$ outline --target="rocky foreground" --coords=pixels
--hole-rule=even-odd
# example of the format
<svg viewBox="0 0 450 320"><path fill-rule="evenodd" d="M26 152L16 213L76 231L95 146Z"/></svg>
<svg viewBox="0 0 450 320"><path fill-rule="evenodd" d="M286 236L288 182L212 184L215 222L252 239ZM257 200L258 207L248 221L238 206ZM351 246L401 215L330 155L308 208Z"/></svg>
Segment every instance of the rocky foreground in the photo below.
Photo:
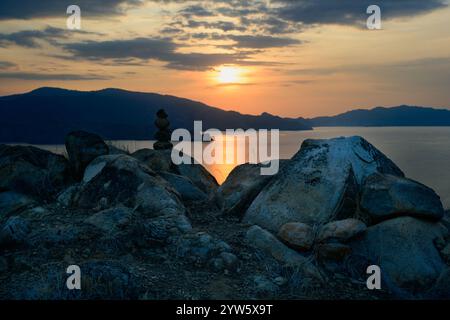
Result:
<svg viewBox="0 0 450 320"><path fill-rule="evenodd" d="M247 164L235 168L223 185L219 186L213 177L199 164L173 165L169 151L144 149L130 154L107 145L98 136L84 132L74 132L65 137L68 158L32 147L0 145L0 299L373 299L450 299L450 214L444 212L440 199L430 188L406 178L400 168L364 139L357 137L305 141L293 159L282 161L280 172L274 177L260 176L260 166ZM81 267L82 290L67 290L67 266L75 264ZM382 290L368 290L366 268L371 265L379 265L382 278Z"/></svg>

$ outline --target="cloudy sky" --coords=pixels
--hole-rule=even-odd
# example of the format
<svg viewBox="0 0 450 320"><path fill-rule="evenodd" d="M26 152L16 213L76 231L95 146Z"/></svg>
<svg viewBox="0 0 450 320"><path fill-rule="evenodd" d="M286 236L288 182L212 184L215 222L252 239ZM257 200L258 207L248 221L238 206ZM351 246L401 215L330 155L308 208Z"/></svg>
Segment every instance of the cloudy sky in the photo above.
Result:
<svg viewBox="0 0 450 320"><path fill-rule="evenodd" d="M0 95L24 92L44 85L83 90L94 90L110 87L175 95L201 101L221 108L254 114L265 112L287 116L302 116L331 115L352 109L407 104L450 108L450 13L449 0L218 0L211 1L155 0L41 0L1 0L0 5ZM372 4L380 5L382 12L382 30L366 29L367 7ZM66 8L75 3L81 8L81 30L68 30Z"/></svg>

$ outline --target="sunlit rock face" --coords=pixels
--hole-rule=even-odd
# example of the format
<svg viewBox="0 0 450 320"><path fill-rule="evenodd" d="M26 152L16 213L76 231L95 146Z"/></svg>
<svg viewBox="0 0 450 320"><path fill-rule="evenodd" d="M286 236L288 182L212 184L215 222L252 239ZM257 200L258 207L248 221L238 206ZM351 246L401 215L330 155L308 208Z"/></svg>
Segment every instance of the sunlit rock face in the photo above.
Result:
<svg viewBox="0 0 450 320"><path fill-rule="evenodd" d="M362 137L355 136L346 138L342 137L328 140L305 140L299 151L286 166L282 167L279 173L259 194L250 206L245 214L244 221L257 224L276 233L281 225L290 222L301 222L311 224L322 224L333 220L353 217L358 208L358 196L361 186L366 178L374 173L381 173L399 177L404 177L403 172L388 158Z"/></svg>

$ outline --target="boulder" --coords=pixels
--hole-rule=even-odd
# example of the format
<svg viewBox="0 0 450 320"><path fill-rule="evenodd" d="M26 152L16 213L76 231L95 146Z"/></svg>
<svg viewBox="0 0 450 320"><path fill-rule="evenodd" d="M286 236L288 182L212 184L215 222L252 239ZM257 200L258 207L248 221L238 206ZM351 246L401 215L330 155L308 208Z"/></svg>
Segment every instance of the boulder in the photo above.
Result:
<svg viewBox="0 0 450 320"><path fill-rule="evenodd" d="M69 171L69 163L64 157L56 154L30 146L16 146L0 145L0 191L8 190L45 199L51 198L66 185L71 182Z"/></svg>
<svg viewBox="0 0 450 320"><path fill-rule="evenodd" d="M427 294L426 297L428 299L443 299L448 300L450 297L450 269L448 266L441 274L437 280L436 281L436 282Z"/></svg>
<svg viewBox="0 0 450 320"><path fill-rule="evenodd" d="M209 263L214 270L218 272L227 271L233 271L233 272L238 270L239 262L238 258L233 253L227 252L222 252L220 255L212 259L211 259Z"/></svg>
<svg viewBox="0 0 450 320"><path fill-rule="evenodd" d="M12 245L17 244L22 244L26 242L26 239L30 231L29 225L28 221L18 216L11 216L0 229L0 247Z"/></svg>
<svg viewBox="0 0 450 320"><path fill-rule="evenodd" d="M342 242L346 242L355 237L360 235L366 231L367 227L362 221L355 219L347 219L336 221L331 222L323 226L319 232L318 236L317 241L324 242L330 240L336 240Z"/></svg>
<svg viewBox="0 0 450 320"><path fill-rule="evenodd" d="M135 239L135 243L138 243L142 247L154 246L156 244L161 245L159 244L165 245L172 242L173 236L177 237L182 234L185 234L193 230L188 218L184 215L176 214L168 214L153 218L143 220L135 220L138 224L137 232L133 231L131 236Z"/></svg>
<svg viewBox="0 0 450 320"><path fill-rule="evenodd" d="M201 190L207 194L211 194L215 193L218 187L218 184L216 180L203 166L199 164L194 163L192 164L182 164L175 166L178 173L188 178Z"/></svg>
<svg viewBox="0 0 450 320"><path fill-rule="evenodd" d="M118 147L112 146L114 145L109 144L108 147L109 151L108 154L113 155L122 154L129 155L129 152L125 150Z"/></svg>
<svg viewBox="0 0 450 320"><path fill-rule="evenodd" d="M250 227L246 234L246 240L248 244L264 252L283 264L294 267L299 267L309 275L315 277L320 277L318 270L311 263L308 259L297 252L291 249L278 240L272 233L255 225L255 226Z"/></svg>
<svg viewBox="0 0 450 320"><path fill-rule="evenodd" d="M75 176L80 180L83 175L84 171L91 161L100 156L109 154L109 149L107 145L99 135L82 131L75 131L66 135L65 140L65 144L70 164Z"/></svg>
<svg viewBox="0 0 450 320"><path fill-rule="evenodd" d="M206 262L214 263L215 259L221 258L223 261L222 254L226 252L230 253L232 250L230 246L225 242L215 238L204 232L199 232L197 233L190 233L186 234L173 244L172 248L177 256L185 258L193 262L203 264L208 263Z"/></svg>
<svg viewBox="0 0 450 320"><path fill-rule="evenodd" d="M283 224L293 221L306 223L310 225L321 224L337 219L352 218L357 207L359 189L366 177L376 172L391 174L395 176L403 177L402 171L390 160L372 145L361 137L356 136L345 138L337 138L326 140L304 140L300 150L279 172L258 195L248 209L244 217L244 222L257 224L275 233Z"/></svg>
<svg viewBox="0 0 450 320"><path fill-rule="evenodd" d="M445 262L450 265L450 243L447 243L440 251L442 257Z"/></svg>
<svg viewBox="0 0 450 320"><path fill-rule="evenodd" d="M261 175L260 170L262 166L261 164L243 164L234 168L228 176L224 183L218 188L215 199L221 208L224 214L229 215L229 214L243 216L248 207L262 189L270 180L274 176Z"/></svg>
<svg viewBox="0 0 450 320"><path fill-rule="evenodd" d="M258 299L273 299L277 294L279 290L279 287L274 283L268 279L264 276L259 275L255 275L253 280L254 280L256 294Z"/></svg>
<svg viewBox="0 0 450 320"><path fill-rule="evenodd" d="M433 190L424 185L409 179L401 177L385 174L376 173L366 178L363 185L360 205L362 210L366 212L372 220L378 221L397 216L406 215L436 220L440 220L444 214L444 210L439 197Z"/></svg>
<svg viewBox="0 0 450 320"><path fill-rule="evenodd" d="M351 242L353 253L368 258L380 267L385 284L388 288L402 296L419 295L431 287L444 269L445 265L433 242L438 238L444 238L449 232L440 224L409 217L399 217L394 219L388 220L368 228L362 239Z"/></svg>
<svg viewBox="0 0 450 320"><path fill-rule="evenodd" d="M121 229L125 227L130 224L133 219L133 212L131 209L124 207L116 207L99 212L94 214L85 220L85 223L91 224L104 232L108 234L112 234L116 233Z"/></svg>
<svg viewBox="0 0 450 320"><path fill-rule="evenodd" d="M72 206L76 202L76 198L80 189L80 185L78 184L74 184L69 187L58 194L57 199L58 204L62 206L67 208Z"/></svg>
<svg viewBox="0 0 450 320"><path fill-rule="evenodd" d="M174 165L172 164L171 155L171 150L161 150L145 149L140 149L130 155L137 159L146 165L151 169L157 172L162 172L160 171L176 173Z"/></svg>
<svg viewBox="0 0 450 320"><path fill-rule="evenodd" d="M30 198L24 195L18 193L7 191L9 192L0 192L0 222L4 218L24 210L28 208L34 204L34 201Z"/></svg>
<svg viewBox="0 0 450 320"><path fill-rule="evenodd" d="M327 261L328 260L336 261L340 261L344 260L347 256L349 256L352 251L351 247L347 245L340 243L327 243L323 244L319 244L316 246L316 250L318 259Z"/></svg>
<svg viewBox="0 0 450 320"><path fill-rule="evenodd" d="M108 155L96 158L86 169L82 184L76 197L76 205L82 208L94 208L101 204L101 209L119 206L125 206L136 210L150 217L166 214L182 214L186 211L178 197L178 193L164 180L158 176L150 169L134 158L126 155Z"/></svg>
<svg viewBox="0 0 450 320"><path fill-rule="evenodd" d="M446 210L444 213L444 215L441 221L441 223L445 226L450 230L450 210Z"/></svg>
<svg viewBox="0 0 450 320"><path fill-rule="evenodd" d="M159 175L164 179L169 182L169 183L181 196L182 200L187 201L198 201L207 200L208 198L207 194L194 185L191 180L186 177L166 172L159 172Z"/></svg>
<svg viewBox="0 0 450 320"><path fill-rule="evenodd" d="M315 236L313 229L309 226L303 223L298 223L292 222L294 223L288 223L283 225L280 229L278 233L278 237L289 246L293 248L298 250L305 251L310 250L313 244Z"/></svg>

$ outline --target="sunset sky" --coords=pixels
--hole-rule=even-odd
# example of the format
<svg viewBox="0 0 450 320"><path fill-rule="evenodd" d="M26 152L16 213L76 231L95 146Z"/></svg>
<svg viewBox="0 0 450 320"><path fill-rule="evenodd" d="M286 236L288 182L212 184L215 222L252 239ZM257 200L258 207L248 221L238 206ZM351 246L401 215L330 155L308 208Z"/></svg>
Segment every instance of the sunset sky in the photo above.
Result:
<svg viewBox="0 0 450 320"><path fill-rule="evenodd" d="M201 101L220 108L253 114L264 112L291 117L331 115L352 109L405 104L450 108L450 9L448 0L290 0L225 0L207 1L155 0L151 1L129 0L110 0L104 1L82 0L67 1L61 0L1 0L0 5L0 95L24 92L43 86L51 86L83 90L95 90L110 87L174 95ZM372 4L380 5L382 12L382 30L366 29L367 7ZM80 5L82 18L80 31L68 30L66 8L72 4Z"/></svg>

